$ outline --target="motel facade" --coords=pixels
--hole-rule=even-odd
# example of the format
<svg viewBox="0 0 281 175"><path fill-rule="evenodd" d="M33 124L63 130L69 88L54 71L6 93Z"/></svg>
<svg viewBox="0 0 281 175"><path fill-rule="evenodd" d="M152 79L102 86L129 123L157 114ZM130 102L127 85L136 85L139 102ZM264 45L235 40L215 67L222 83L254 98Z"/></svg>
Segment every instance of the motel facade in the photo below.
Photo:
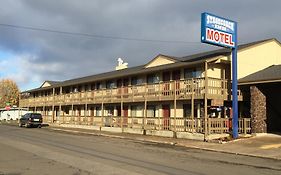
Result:
<svg viewBox="0 0 281 175"><path fill-rule="evenodd" d="M20 96L19 106L42 114L44 123L65 126L87 128L106 131L135 133L151 135L158 135L170 137L199 139L206 140L231 134L232 111L231 68L231 50L224 48L216 50L183 57L168 56L159 54L146 64L129 68L122 64L114 71L63 81L45 81L40 87L22 92ZM273 65L281 65L281 44L275 39L268 39L238 46L238 80L244 80L238 91L239 116L238 125L240 134L249 134L253 132L266 132L259 127L263 118L254 116L253 108L259 108L258 104L252 104L255 87L259 88L255 83L247 81L246 77ZM278 118L278 114L273 117Z"/></svg>

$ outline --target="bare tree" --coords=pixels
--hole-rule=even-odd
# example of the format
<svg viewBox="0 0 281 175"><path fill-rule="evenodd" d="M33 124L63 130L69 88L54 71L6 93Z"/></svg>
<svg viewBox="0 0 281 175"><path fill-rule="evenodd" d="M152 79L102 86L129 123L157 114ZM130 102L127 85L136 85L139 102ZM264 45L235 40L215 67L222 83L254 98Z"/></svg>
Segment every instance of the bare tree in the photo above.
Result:
<svg viewBox="0 0 281 175"><path fill-rule="evenodd" d="M13 80L9 79L3 79L1 80L0 81L0 107L5 107L7 104L8 102L11 106L13 105L17 105L18 107L19 95L19 90L17 85Z"/></svg>

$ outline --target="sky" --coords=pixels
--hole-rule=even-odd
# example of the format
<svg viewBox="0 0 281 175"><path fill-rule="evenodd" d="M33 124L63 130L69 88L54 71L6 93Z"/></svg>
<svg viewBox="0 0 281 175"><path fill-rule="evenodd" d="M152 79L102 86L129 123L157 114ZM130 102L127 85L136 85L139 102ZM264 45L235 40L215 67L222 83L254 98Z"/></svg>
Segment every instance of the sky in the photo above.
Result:
<svg viewBox="0 0 281 175"><path fill-rule="evenodd" d="M275 38L281 41L281 25L280 21L281 13L281 0L275 0L264 1L258 0L237 0L233 1L221 0L85 0L81 1L73 0L61 0L57 1L47 0L0 0L0 79L9 78L14 80L22 91L39 87L46 80L61 81L74 78L106 72L114 70L117 64L117 60L120 56L131 67L145 64L159 54L171 55L180 57L204 51L218 49L218 47L200 43L201 13L207 12L233 20L238 22L238 42L241 44L271 38ZM44 31L31 30L35 29L44 29ZM49 31L61 31L59 33ZM68 34L75 33L80 35Z"/></svg>

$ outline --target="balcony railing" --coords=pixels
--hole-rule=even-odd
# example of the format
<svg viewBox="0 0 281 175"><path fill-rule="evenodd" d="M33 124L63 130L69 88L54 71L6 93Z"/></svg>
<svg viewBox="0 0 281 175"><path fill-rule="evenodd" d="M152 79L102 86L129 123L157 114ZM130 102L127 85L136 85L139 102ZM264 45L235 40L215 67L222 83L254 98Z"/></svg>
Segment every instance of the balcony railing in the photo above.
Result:
<svg viewBox="0 0 281 175"><path fill-rule="evenodd" d="M97 90L64 94L51 96L30 98L24 99L20 99L20 106L23 107L46 106L56 105L79 104L88 103L86 104L105 103L117 103L122 101L125 102L135 102L147 100L148 101L156 101L179 99L203 99L207 88L207 98L212 99L221 99L223 100L230 99L231 91L229 88L229 81L218 79L212 78L208 78L208 85L206 89L205 84L205 78L197 78L195 79L183 80L167 82L163 82L155 84L147 85L149 84L142 85L130 86L118 88ZM240 91L238 91L238 96L240 100L242 98Z"/></svg>
<svg viewBox="0 0 281 175"><path fill-rule="evenodd" d="M204 133L205 120L202 118L193 118L195 119L187 118L179 118L148 117L136 117L128 116L130 117L112 116L103 116L105 117L97 116L70 116L66 116L56 117L56 122L63 124L74 124L98 126L103 127L128 128L143 129L147 130L164 131L188 132L193 133ZM228 118L207 118L207 134L215 134L230 133L232 129L232 120ZM247 134L251 133L251 122L250 118L238 118L238 132L242 134ZM52 122L52 116L43 116L43 122L50 123Z"/></svg>

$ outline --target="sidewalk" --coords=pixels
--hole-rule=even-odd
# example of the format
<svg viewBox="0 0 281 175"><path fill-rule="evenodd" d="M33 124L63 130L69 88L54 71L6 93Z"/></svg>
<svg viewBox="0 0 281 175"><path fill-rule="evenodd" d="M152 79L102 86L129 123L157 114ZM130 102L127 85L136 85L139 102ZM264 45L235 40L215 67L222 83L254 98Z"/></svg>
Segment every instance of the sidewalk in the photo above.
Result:
<svg viewBox="0 0 281 175"><path fill-rule="evenodd" d="M247 138L243 138L223 143L206 142L184 139L166 138L164 137L150 136L134 134L118 133L109 132L92 130L87 129L73 128L54 126L50 125L49 129L57 131L69 132L73 133L82 134L98 135L102 136L119 138L124 139L129 139L141 141L168 144L186 147L189 148L193 148L205 150L221 152L235 154L266 158L281 160L281 135L268 134L264 134Z"/></svg>

